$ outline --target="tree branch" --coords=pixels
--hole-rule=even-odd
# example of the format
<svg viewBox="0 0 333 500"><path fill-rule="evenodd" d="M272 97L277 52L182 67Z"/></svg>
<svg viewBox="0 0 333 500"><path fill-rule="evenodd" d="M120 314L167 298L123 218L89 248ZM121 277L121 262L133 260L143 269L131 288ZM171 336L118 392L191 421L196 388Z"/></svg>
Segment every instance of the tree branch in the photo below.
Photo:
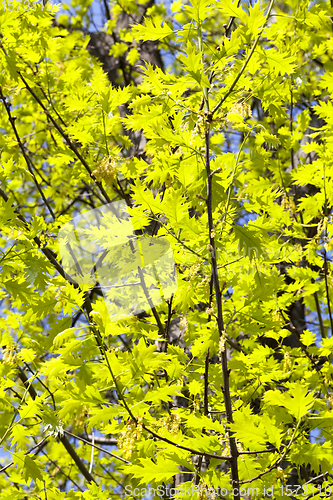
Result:
<svg viewBox="0 0 333 500"><path fill-rule="evenodd" d="M91 441L84 438L82 436L71 433L70 431L64 430L64 433L76 439L78 439L87 444L97 449L102 452L111 456L116 459L121 461L127 464L130 464L130 462L108 451L93 443L92 444L92 439ZM95 443L98 438L94 439ZM117 443L118 442L114 443L117 444Z"/></svg>
<svg viewBox="0 0 333 500"><path fill-rule="evenodd" d="M44 438L38 443L25 453L25 455L29 455L31 453L35 450L34 455L38 454L43 448L46 444L48 439L49 439L49 436L47 436ZM15 463L13 461L8 464L0 469L0 473L5 471Z"/></svg>
<svg viewBox="0 0 333 500"><path fill-rule="evenodd" d="M68 440L66 436L61 436L63 437L58 437L71 457L84 477L85 477L88 482L96 482L90 473L86 468L84 464ZM21 368L18 368L19 372L19 377L24 385L27 389L32 399L35 400L37 396L37 393L33 386L30 384L24 372Z"/></svg>
<svg viewBox="0 0 333 500"><path fill-rule="evenodd" d="M143 424L142 427L150 434L154 437L180 449L182 449L186 451L188 451L192 454L221 460L226 461L232 461L232 457L230 456L222 456L200 451L184 446L178 444L165 437L161 436L147 427Z"/></svg>
<svg viewBox="0 0 333 500"><path fill-rule="evenodd" d="M207 196L206 200L208 220L209 237L211 257L211 266L215 295L217 314L217 321L219 333L220 340L224 334L224 328L222 306L222 300L219 282L217 264L215 243L213 217L212 202L212 180L210 164L210 138L209 121L207 118L205 134L205 161L207 184ZM226 350L221 351L221 360L223 379L223 393L226 412L226 416L228 425L233 423L231 400L229 384L229 374ZM229 442L231 457L230 463L231 467L231 474L233 487L237 493L233 495L235 500L240 500L239 489L239 477L237 460L239 453L237 449L235 437L229 430Z"/></svg>
<svg viewBox="0 0 333 500"><path fill-rule="evenodd" d="M31 161L26 153L24 145L22 143L16 127L15 122L16 116L13 117L10 110L11 104L7 102L4 96L0 86L0 98L3 103L7 113L9 121L14 133L18 144L21 150L28 168L29 172L31 175L34 183L51 215L53 219L55 219L55 215L52 208L49 203L44 194L34 174L32 167Z"/></svg>
<svg viewBox="0 0 333 500"><path fill-rule="evenodd" d="M89 435L79 436L90 442L92 442L93 438L95 443L104 445L109 446L117 446L117 439L108 438L99 436L94 436L94 439L93 436L91 434L87 434Z"/></svg>
<svg viewBox="0 0 333 500"><path fill-rule="evenodd" d="M56 259L53 252L49 248L44 248L39 238L36 235L33 239L39 248L56 269L63 278L67 281L73 284L74 287L78 287L78 284L67 274L63 268ZM22 215L17 208L15 210L17 217L24 225L27 230L30 231L30 227L28 223ZM0 187L0 195L6 203L9 199L8 196Z"/></svg>
<svg viewBox="0 0 333 500"><path fill-rule="evenodd" d="M17 73L20 78L29 92L44 111L54 126L61 135L65 140L69 148L73 151L76 156L80 161L87 171L91 177L96 183L103 195L108 204L112 202L109 197L101 183L97 181L91 170L89 166L85 160L79 152L75 144L58 124L47 109L42 102L31 88L22 75L18 70Z"/></svg>

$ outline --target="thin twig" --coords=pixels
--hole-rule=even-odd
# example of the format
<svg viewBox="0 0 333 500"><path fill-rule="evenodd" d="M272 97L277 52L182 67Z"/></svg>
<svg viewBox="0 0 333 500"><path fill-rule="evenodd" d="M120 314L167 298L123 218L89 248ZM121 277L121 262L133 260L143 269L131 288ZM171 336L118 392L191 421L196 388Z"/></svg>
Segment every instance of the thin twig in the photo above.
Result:
<svg viewBox="0 0 333 500"><path fill-rule="evenodd" d="M232 92L234 88L237 84L248 64L258 44L265 26L273 6L274 0L271 0L268 9L266 16L266 19L263 26L250 51L243 65L229 89L218 104L215 107L212 112L212 115L214 115L226 100Z"/></svg>
<svg viewBox="0 0 333 500"><path fill-rule="evenodd" d="M313 478L312 478L305 483L304 484L303 486L313 483L313 481L317 481L316 480L324 478L328 473L329 472L325 472L325 473L319 475Z"/></svg>
<svg viewBox="0 0 333 500"><path fill-rule="evenodd" d="M25 363L25 365L30 372L35 378L45 389L49 394L52 400L53 407L56 412L56 405L54 395L44 382L34 373L28 363ZM18 369L22 371L20 367Z"/></svg>
<svg viewBox="0 0 333 500"><path fill-rule="evenodd" d="M4 96L0 86L0 97L3 103L7 113L9 121L15 135L18 144L21 150L26 163L30 174L32 177L34 183L51 215L53 219L55 219L55 215L52 208L49 203L44 194L42 189L39 184L34 174L32 167L31 161L29 157L26 153L25 148L21 140L16 127L15 123L16 117L13 117L10 110L10 103L7 102Z"/></svg>
<svg viewBox="0 0 333 500"><path fill-rule="evenodd" d="M69 282L75 287L78 287L78 284L71 279L60 264L56 259L54 253L49 249L44 247L39 237L35 236L33 239L39 248L64 279ZM30 227L28 223L22 215L17 208L15 210L17 217L24 225L27 230L30 231ZM8 196L0 187L0 195L6 203L9 199Z"/></svg>
<svg viewBox="0 0 333 500"><path fill-rule="evenodd" d="M275 462L273 465L266 470L260 473L256 476L252 478L247 480L239 481L239 483L240 485L250 483L258 479L259 479L273 470L278 467L278 466L280 462Z"/></svg>
<svg viewBox="0 0 333 500"><path fill-rule="evenodd" d="M217 320L219 335L220 339L224 334L224 327L222 307L222 298L220 289L217 265L215 242L213 218L212 199L212 180L210 164L210 141L209 118L206 122L205 139L205 161L207 184L207 196L206 200L208 220L209 239L210 243L212 277L214 286L217 315ZM228 425L233 423L231 400L229 382L229 374L226 350L221 351L221 360L223 379L223 394L226 412L226 417ZM230 463L231 467L231 475L233 487L235 492L234 496L234 500L240 500L239 489L239 477L237 460L239 453L237 449L235 437L229 429L229 442L231 457ZM208 109L208 101L205 108Z"/></svg>
<svg viewBox="0 0 333 500"><path fill-rule="evenodd" d="M96 482L92 476L86 468L80 457L77 454L75 450L72 446L68 440L66 436L62 436L59 438L65 448L75 463L82 474L88 482ZM20 368L19 373L19 377L24 385L27 389L32 399L35 400L37 396L37 393L33 386L29 382L24 372Z"/></svg>
<svg viewBox="0 0 333 500"><path fill-rule="evenodd" d="M38 443L25 453L25 455L29 455L31 453L35 450L36 450L34 454L35 455L44 447L46 443L49 438L49 436L47 436L44 438ZM13 462L13 461L8 464L0 469L0 473L3 472L4 472L16 462ZM37 447L37 451L36 449Z"/></svg>
<svg viewBox="0 0 333 500"><path fill-rule="evenodd" d="M272 453L280 451L276 448L272 448L268 449L255 451L240 451L239 454L242 455L255 455L263 453Z"/></svg>
<svg viewBox="0 0 333 500"><path fill-rule="evenodd" d="M39 98L26 81L25 79L18 70L17 73L24 84L26 88L40 106L44 111L54 126L65 140L69 148L73 151L76 156L80 161L92 178L96 183L103 195L107 202L107 203L111 203L110 199L104 188L100 182L96 180L88 164L79 152L74 142L69 137L66 133L59 125Z"/></svg>
<svg viewBox="0 0 333 500"><path fill-rule="evenodd" d="M42 453L47 457L48 461L54 465L59 471L62 474L69 480L74 484L79 491L83 492L83 489L67 474L55 461L50 458L44 450L42 450Z"/></svg>
<svg viewBox="0 0 333 500"><path fill-rule="evenodd" d="M127 464L128 464L132 463L118 456L99 446L93 442L93 437L90 441L82 437L82 436L71 433L70 431L64 430L64 433L76 439L78 439L87 444L110 456ZM96 442L96 438L94 438L95 443Z"/></svg>
<svg viewBox="0 0 333 500"><path fill-rule="evenodd" d="M153 431L147 427L143 424L143 429L144 429L150 434L154 437L180 449L182 449L186 451L188 451L192 454L216 459L226 461L232 461L232 457L230 456L224 456L216 455L206 452L202 452L179 444L174 442L169 439L159 435L159 434Z"/></svg>
<svg viewBox="0 0 333 500"><path fill-rule="evenodd" d="M244 480L239 482L239 484L245 484L250 483L258 479L272 471L272 470L276 468L282 463L286 456L290 448L293 443L301 421L301 418L297 423L294 430L290 440L285 449L281 457L278 458L274 463L274 464L264 471L260 473L256 476L248 480Z"/></svg>
<svg viewBox="0 0 333 500"><path fill-rule="evenodd" d="M316 307L319 324L320 328L321 336L322 338L326 338L325 328L324 326L320 308L320 306L317 292L315 290L314 295L315 303Z"/></svg>
<svg viewBox="0 0 333 500"><path fill-rule="evenodd" d="M324 272L325 284L326 296L328 311L330 322L331 330L331 334L333 337L333 322L331 308L330 301L330 297L328 283L328 271L327 254L325 245L326 243L327 233L325 236L323 255L324 253Z"/></svg>
<svg viewBox="0 0 333 500"><path fill-rule="evenodd" d="M204 415L207 416L208 416L209 411L208 410L208 391L209 383L208 385L209 369L209 348L206 354L205 361L204 384Z"/></svg>

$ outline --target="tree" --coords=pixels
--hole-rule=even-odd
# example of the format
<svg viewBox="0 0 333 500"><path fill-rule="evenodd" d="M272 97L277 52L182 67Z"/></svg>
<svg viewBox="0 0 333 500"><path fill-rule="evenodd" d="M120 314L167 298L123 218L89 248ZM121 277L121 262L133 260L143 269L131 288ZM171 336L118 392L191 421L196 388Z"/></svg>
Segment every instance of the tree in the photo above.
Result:
<svg viewBox="0 0 333 500"><path fill-rule="evenodd" d="M102 1L103 29L96 29L97 5L81 0L63 6L67 13L48 3L5 1L0 15L1 187L1 397L0 442L4 455L0 475L1 498L175 498L307 497L330 494L333 457L332 292L333 106L329 96L332 91L332 7L323 1L249 2L195 0L166 4Z"/></svg>

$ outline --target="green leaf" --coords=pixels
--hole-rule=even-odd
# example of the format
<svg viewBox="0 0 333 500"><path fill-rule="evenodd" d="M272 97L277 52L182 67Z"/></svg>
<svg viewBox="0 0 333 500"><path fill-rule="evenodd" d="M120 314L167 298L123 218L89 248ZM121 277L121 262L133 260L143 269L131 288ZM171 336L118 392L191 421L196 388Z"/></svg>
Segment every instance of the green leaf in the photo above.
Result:
<svg viewBox="0 0 333 500"><path fill-rule="evenodd" d="M72 339L77 329L75 328L69 328L57 334L53 340L53 343L55 347L60 347L70 339Z"/></svg>
<svg viewBox="0 0 333 500"><path fill-rule="evenodd" d="M264 56L268 64L270 70L276 75L284 75L285 73L290 74L294 73L296 66L296 58L293 56L289 56L284 53L280 53L272 49L265 51Z"/></svg>
<svg viewBox="0 0 333 500"><path fill-rule="evenodd" d="M315 344L316 338L316 334L309 331L310 330L305 330L303 334L300 337L301 342L307 347L311 346L311 345Z"/></svg>
<svg viewBox="0 0 333 500"><path fill-rule="evenodd" d="M287 392L285 393L281 393L278 391L268 391L265 396L265 401L270 404L274 404L280 406L284 406L288 410L291 415L295 417L297 421L307 414L314 404L315 402L313 395L299 385L296 385Z"/></svg>
<svg viewBox="0 0 333 500"><path fill-rule="evenodd" d="M150 458L142 458L140 461L140 465L131 465L130 467L126 467L126 472L130 474L134 478L140 479L139 484L148 484L152 482L155 484L160 484L165 481L167 481L173 476L179 472L178 466L171 460L161 460L155 464Z"/></svg>
<svg viewBox="0 0 333 500"><path fill-rule="evenodd" d="M38 479L43 481L43 478L40 467L38 466L37 462L27 455L20 452L14 452L13 455L13 461L17 466L18 470L22 470L24 479L28 482L29 478L35 481Z"/></svg>
<svg viewBox="0 0 333 500"><path fill-rule="evenodd" d="M181 386L171 385L173 386L166 386L162 388L159 388L155 390L150 390L146 395L143 401L150 402L171 401L173 396L177 395L181 390Z"/></svg>
<svg viewBox="0 0 333 500"><path fill-rule="evenodd" d="M202 63L202 56L201 52L197 53L195 48L191 42L187 42L186 53L186 57L181 54L180 58L189 74L200 86L208 88L211 86L208 79L204 72L204 67Z"/></svg>
<svg viewBox="0 0 333 500"><path fill-rule="evenodd" d="M19 449L23 450L27 448L26 432L26 428L23 425L19 424L14 425L14 426L11 431L12 441L12 445L17 445L17 449Z"/></svg>
<svg viewBox="0 0 333 500"><path fill-rule="evenodd" d="M23 225L23 223L17 219L17 214L13 205L14 200L12 199L14 198L10 198L6 201L0 198L0 224L2 228L6 226L9 226L11 221L16 221L14 222L18 225Z"/></svg>
<svg viewBox="0 0 333 500"><path fill-rule="evenodd" d="M173 30L164 22L159 25L155 26L154 20L150 18L146 18L144 26L138 24L136 25L132 25L132 31L134 39L138 41L143 40L141 41L146 41L151 40L149 41L159 40L164 38L172 34Z"/></svg>
<svg viewBox="0 0 333 500"><path fill-rule="evenodd" d="M239 242L239 252L245 256L246 256L251 260L254 258L258 258L263 251L260 240L257 235L257 231L248 227L241 226L235 225L234 229L234 233Z"/></svg>

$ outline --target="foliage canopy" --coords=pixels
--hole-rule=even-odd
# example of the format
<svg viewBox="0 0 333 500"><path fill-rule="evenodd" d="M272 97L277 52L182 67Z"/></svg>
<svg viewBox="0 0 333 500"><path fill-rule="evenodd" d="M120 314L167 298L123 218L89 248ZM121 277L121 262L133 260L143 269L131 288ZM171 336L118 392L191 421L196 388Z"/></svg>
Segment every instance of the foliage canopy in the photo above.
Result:
<svg viewBox="0 0 333 500"><path fill-rule="evenodd" d="M140 4L130 0L93 3L89 0L74 0L64 6L5 0L0 16L0 131L1 308L0 325L0 445L10 458L2 460L0 480L1 499L84 499L148 497L145 488L156 488L153 497L171 498L180 485L175 498L212 498L224 488L236 500L255 487L252 497L264 498L267 488L274 488L274 499L300 498L330 491L333 456L332 277L333 127L332 6L321 0L296 0L261 2L198 0ZM59 231L77 216L120 201L125 205L137 236L156 243L163 241L172 248L178 283L175 291L144 313L113 320L97 282L71 280L59 248ZM97 9L103 14L103 29L96 29ZM108 239L117 232L105 229L100 238ZM98 227L91 226L87 234L96 237Z"/></svg>

